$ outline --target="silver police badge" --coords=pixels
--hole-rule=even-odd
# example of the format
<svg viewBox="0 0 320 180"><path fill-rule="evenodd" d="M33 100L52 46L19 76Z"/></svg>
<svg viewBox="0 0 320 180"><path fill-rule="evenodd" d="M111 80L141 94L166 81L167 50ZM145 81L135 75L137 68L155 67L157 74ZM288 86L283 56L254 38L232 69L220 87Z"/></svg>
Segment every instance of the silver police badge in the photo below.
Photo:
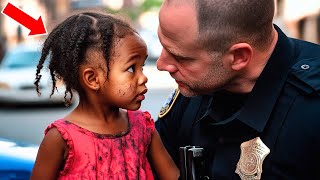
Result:
<svg viewBox="0 0 320 180"><path fill-rule="evenodd" d="M239 175L242 180L259 180L261 179L262 169L262 165L265 158L270 152L270 149L264 144L260 138L261 137L257 137L255 138L250 140L242 143L240 147L241 149L241 153L240 158L237 164L236 170L235 172Z"/></svg>

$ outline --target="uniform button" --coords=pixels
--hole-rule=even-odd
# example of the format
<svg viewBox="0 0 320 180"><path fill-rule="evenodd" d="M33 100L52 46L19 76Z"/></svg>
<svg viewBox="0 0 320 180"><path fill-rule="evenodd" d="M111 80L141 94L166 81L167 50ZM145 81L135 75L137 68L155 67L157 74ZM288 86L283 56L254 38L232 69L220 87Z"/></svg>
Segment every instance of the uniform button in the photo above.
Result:
<svg viewBox="0 0 320 180"><path fill-rule="evenodd" d="M307 70L311 67L307 64L303 64L302 66L301 64L301 69L306 70Z"/></svg>

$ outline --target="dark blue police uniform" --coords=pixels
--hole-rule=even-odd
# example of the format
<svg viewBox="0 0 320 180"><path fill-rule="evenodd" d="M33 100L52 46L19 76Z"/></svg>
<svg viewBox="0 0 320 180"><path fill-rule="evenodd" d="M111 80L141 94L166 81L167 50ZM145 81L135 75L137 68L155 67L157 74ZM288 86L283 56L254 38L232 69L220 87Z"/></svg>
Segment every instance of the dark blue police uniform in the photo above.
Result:
<svg viewBox="0 0 320 180"><path fill-rule="evenodd" d="M276 25L275 27L279 35L275 49L263 71L257 81L251 93L239 95L233 95L226 92L217 92L210 95L187 98L180 94L177 90L171 100L160 114L156 126L165 146L177 165L179 165L179 147L190 145L199 146L205 148L206 164L206 173L210 179L240 179L239 175L235 172L242 152L240 145L257 137L269 148L270 152L261 163L262 167L261 179L273 180L278 179L309 179L320 179L319 169L320 155L320 46L315 44L287 37ZM254 165L254 158L247 157L246 161Z"/></svg>

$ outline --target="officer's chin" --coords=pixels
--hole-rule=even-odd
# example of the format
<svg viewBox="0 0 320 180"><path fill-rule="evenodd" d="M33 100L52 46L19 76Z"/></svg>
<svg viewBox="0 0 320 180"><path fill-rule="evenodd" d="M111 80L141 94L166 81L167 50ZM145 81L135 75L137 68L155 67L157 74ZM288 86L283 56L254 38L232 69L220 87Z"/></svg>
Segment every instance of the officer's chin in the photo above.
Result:
<svg viewBox="0 0 320 180"><path fill-rule="evenodd" d="M179 86L178 88L181 94L186 97L193 97L201 95L187 88L183 87L181 87Z"/></svg>

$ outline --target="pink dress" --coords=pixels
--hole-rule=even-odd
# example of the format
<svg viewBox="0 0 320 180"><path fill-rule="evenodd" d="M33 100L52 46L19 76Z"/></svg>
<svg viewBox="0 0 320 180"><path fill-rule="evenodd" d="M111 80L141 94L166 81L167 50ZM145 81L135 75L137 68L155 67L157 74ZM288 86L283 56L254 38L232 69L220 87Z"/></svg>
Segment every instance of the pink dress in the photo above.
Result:
<svg viewBox="0 0 320 180"><path fill-rule="evenodd" d="M151 141L151 137L154 131L154 122L149 113L140 111L128 111L129 126L126 132L116 135L98 134L82 128L72 123L61 119L54 122L46 129L45 133L47 133L49 129L55 127L59 131L69 147L69 153L64 168L60 173L59 180L73 180L77 179L116 180L152 180L154 179L150 165L146 156L147 151Z"/></svg>

